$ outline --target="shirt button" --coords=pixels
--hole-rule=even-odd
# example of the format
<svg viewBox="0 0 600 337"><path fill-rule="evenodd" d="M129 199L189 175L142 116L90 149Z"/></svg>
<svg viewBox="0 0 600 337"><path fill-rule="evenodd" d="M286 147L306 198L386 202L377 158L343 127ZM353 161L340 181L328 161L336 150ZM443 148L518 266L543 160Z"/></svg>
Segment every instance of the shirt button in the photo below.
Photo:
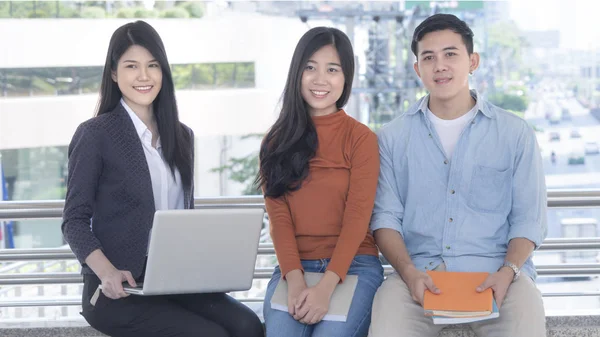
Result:
<svg viewBox="0 0 600 337"><path fill-rule="evenodd" d="M449 218L449 222L453 222L453 218Z"/></svg>
<svg viewBox="0 0 600 337"><path fill-rule="evenodd" d="M431 138L432 138L432 134L430 132L428 136Z"/></svg>
<svg viewBox="0 0 600 337"><path fill-rule="evenodd" d="M450 192L451 194L455 194L455 190L451 190Z"/></svg>
<svg viewBox="0 0 600 337"><path fill-rule="evenodd" d="M448 250L452 247L449 246L444 247Z"/></svg>
<svg viewBox="0 0 600 337"><path fill-rule="evenodd" d="M433 265L434 262L431 262L428 264Z"/></svg>
<svg viewBox="0 0 600 337"><path fill-rule="evenodd" d="M475 121L472 121L471 124L475 124Z"/></svg>
<svg viewBox="0 0 600 337"><path fill-rule="evenodd" d="M444 164L448 164L448 160L444 160Z"/></svg>

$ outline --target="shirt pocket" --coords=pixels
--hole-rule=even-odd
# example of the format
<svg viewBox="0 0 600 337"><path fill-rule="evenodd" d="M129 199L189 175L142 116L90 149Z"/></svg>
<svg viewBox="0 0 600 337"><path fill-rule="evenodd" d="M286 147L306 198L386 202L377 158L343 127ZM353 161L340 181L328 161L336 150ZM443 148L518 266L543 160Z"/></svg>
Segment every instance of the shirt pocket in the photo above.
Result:
<svg viewBox="0 0 600 337"><path fill-rule="evenodd" d="M468 202L469 207L477 211L488 213L501 213L509 211L512 201L512 197L511 193L512 189L512 171L510 168L502 170L479 165L475 165L471 181Z"/></svg>

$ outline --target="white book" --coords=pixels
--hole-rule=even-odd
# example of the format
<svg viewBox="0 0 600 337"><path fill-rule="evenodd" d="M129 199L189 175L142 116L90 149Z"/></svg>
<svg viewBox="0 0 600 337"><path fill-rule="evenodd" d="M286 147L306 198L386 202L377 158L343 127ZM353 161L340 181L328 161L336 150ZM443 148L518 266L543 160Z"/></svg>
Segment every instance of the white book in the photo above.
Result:
<svg viewBox="0 0 600 337"><path fill-rule="evenodd" d="M347 317L358 280L358 275L347 275L343 283L338 284L335 289L330 300L329 309L323 320L332 321L346 322ZM288 297L288 293L287 282L281 277L271 300L271 308L283 311L288 312L288 305L287 301ZM312 287L316 285L324 275L323 273L305 272L304 275L305 281L308 287Z"/></svg>

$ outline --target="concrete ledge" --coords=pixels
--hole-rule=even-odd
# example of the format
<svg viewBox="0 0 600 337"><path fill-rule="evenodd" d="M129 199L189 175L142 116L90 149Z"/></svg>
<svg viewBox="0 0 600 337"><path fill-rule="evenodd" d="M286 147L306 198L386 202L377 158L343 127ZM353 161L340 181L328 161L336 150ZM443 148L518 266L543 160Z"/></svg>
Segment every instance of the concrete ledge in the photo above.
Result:
<svg viewBox="0 0 600 337"><path fill-rule="evenodd" d="M548 337L595 337L600 336L600 315L580 315L578 316L548 316L546 323ZM454 325L446 327L438 337L477 337L473 331L467 326Z"/></svg>
<svg viewBox="0 0 600 337"><path fill-rule="evenodd" d="M4 322L0 323L0 336L7 337L107 337L90 327L82 320L80 321L59 321L37 322ZM547 317L547 337L595 337L600 336L600 315L581 315L577 316L551 316ZM453 325L445 328L442 332L439 337L477 337L468 326Z"/></svg>
<svg viewBox="0 0 600 337"><path fill-rule="evenodd" d="M0 329L0 335L4 337L107 337L105 335L88 326L86 327L64 327L60 328L56 327L50 328L18 328Z"/></svg>

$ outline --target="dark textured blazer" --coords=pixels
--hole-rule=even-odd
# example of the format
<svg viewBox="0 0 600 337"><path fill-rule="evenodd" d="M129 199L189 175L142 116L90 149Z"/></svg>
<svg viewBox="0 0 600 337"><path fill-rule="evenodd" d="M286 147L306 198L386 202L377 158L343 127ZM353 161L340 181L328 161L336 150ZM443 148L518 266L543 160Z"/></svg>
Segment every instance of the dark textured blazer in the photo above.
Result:
<svg viewBox="0 0 600 337"><path fill-rule="evenodd" d="M109 260L118 270L129 270L136 279L142 274L147 252L149 235L155 211L154 200L149 170L141 142L135 129L133 122L122 105L118 104L115 110L93 118L81 124L76 131L69 146L68 179L67 191L63 215L62 232L66 240L82 265L82 274L93 274L92 270L85 264L85 260L95 249L101 249ZM194 207L193 190L193 131L184 126L191 136L192 179L191 186L184 186L184 204L186 209Z"/></svg>

